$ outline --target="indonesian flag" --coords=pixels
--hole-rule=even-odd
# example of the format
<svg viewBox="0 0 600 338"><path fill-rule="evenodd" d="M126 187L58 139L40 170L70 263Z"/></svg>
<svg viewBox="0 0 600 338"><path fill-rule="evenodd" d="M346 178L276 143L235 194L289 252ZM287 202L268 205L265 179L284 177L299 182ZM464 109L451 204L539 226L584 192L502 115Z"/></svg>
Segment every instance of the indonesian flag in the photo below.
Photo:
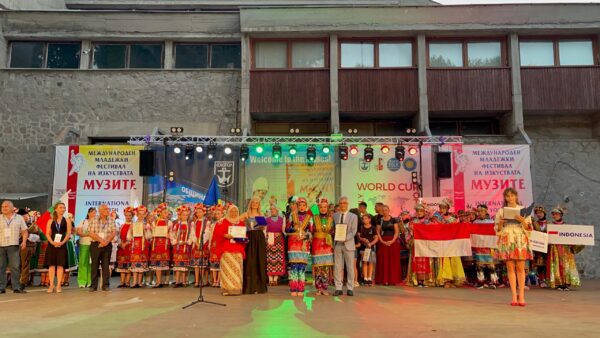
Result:
<svg viewBox="0 0 600 338"><path fill-rule="evenodd" d="M68 210L68 196L70 192L70 190L61 196L60 200L55 203L43 214L37 219L36 223L39 227L42 232L45 233L47 224L48 222L52 217L52 213L54 212L54 208L56 204L61 203L61 202L65 204L66 210Z"/></svg>
<svg viewBox="0 0 600 338"><path fill-rule="evenodd" d="M494 223L476 223L470 224L471 230L471 246L475 248L497 248L497 237Z"/></svg>
<svg viewBox="0 0 600 338"><path fill-rule="evenodd" d="M470 233L470 224L466 223L453 223L451 224L414 224L414 247L415 257L451 257L472 256Z"/></svg>

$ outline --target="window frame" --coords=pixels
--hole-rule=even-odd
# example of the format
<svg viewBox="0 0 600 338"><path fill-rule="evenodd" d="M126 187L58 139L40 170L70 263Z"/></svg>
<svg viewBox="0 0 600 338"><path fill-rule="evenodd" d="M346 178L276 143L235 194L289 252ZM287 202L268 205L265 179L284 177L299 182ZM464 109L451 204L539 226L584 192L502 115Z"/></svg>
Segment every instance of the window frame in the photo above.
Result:
<svg viewBox="0 0 600 338"><path fill-rule="evenodd" d="M9 44L7 62L7 69L29 69L27 70L36 69L61 70L73 70L80 69L83 55L83 50L82 52L83 45L82 41L76 40L10 40ZM12 59L12 53L13 43L41 43L43 46L43 58L42 67L36 68L29 68L11 67ZM79 63L78 67L74 68L47 68L48 56L48 44L79 44Z"/></svg>
<svg viewBox="0 0 600 338"><path fill-rule="evenodd" d="M441 124L445 123L450 124L454 124L456 132L456 136L468 136L502 136L501 130L500 123L498 118L475 117L473 118L434 118L430 119L430 124L434 125L438 123ZM483 122L487 123L490 127L491 133L487 134L471 134L465 135L463 125L470 123L476 123L479 122ZM439 136L441 135L434 134L434 136Z"/></svg>
<svg viewBox="0 0 600 338"><path fill-rule="evenodd" d="M128 41L92 41L90 50L92 55L91 56L88 69L95 70L154 70L165 69L165 42L152 40L153 41L138 41L134 42ZM130 68L131 45L157 45L157 44L161 46L161 67L155 68ZM95 47L98 45L125 45L125 68L94 68L95 54Z"/></svg>
<svg viewBox="0 0 600 338"><path fill-rule="evenodd" d="M519 62L521 55L520 42L551 42L553 46L554 65L536 66L520 66L523 68L538 68L561 67L567 68L574 67L595 67L600 66L600 57L599 53L600 51L597 40L594 36L586 35L574 36L576 35L570 35L566 36L527 36L519 37ZM581 42L583 41L590 41L592 44L592 54L593 65L561 65L560 61L559 42Z"/></svg>
<svg viewBox="0 0 600 338"><path fill-rule="evenodd" d="M415 39L411 37L379 37L375 38L367 37L346 37L344 38L340 38L338 42L338 69L384 69L388 70L401 69L417 69L417 52L415 46ZM374 47L374 58L373 67L342 67L342 54L341 49L343 43L373 43ZM379 62L379 45L382 43L409 43L411 46L411 66L391 67L380 67Z"/></svg>
<svg viewBox="0 0 600 338"><path fill-rule="evenodd" d="M507 42L506 37L495 36L497 37L429 37L426 42L426 65L428 69L494 69L509 68L510 66L508 60L507 49ZM463 67L445 67L431 66L430 59L430 43L459 43L462 47L462 53ZM469 66L468 49L468 43L484 43L486 42L493 42L500 43L501 61L501 66Z"/></svg>
<svg viewBox="0 0 600 338"><path fill-rule="evenodd" d="M330 43L329 38L323 37L321 38L264 38L252 39L250 45L250 54L251 64L250 71L277 71L310 70L322 70L329 69L329 47ZM324 63L323 67L292 67L292 44L295 42L319 42L323 43L324 51ZM280 68L256 68L256 60L255 55L256 43L260 42L286 42L286 67Z"/></svg>
<svg viewBox="0 0 600 338"><path fill-rule="evenodd" d="M241 57L240 60L240 68L212 68L212 45L235 45L240 47L240 53L241 51L241 42L231 41L189 41L181 40L173 42L172 55L172 69L183 70L204 70L208 69L225 70L241 70ZM177 54L176 50L178 45L203 45L207 46L207 67L201 68L176 68Z"/></svg>

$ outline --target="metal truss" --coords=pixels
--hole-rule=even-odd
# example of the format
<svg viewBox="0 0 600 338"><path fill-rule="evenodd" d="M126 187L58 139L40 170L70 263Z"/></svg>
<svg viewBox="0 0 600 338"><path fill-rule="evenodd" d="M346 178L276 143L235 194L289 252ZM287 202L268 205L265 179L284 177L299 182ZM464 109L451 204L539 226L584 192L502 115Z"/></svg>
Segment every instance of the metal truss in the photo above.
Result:
<svg viewBox="0 0 600 338"><path fill-rule="evenodd" d="M340 137L332 136L199 136L195 135L179 136L153 135L135 135L130 137L129 144L136 145L201 145L210 144L221 145L225 144L234 145L285 144L320 145L324 144L335 145L385 145L392 145L399 144L410 145L427 144L432 145L455 144L462 144L462 137L458 136L392 136L388 137L366 136L344 136Z"/></svg>

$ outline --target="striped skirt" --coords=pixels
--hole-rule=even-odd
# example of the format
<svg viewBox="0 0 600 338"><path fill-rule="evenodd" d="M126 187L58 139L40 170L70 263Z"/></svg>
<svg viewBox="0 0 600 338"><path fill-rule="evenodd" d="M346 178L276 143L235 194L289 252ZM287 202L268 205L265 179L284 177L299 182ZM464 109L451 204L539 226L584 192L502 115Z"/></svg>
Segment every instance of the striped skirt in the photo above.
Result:
<svg viewBox="0 0 600 338"><path fill-rule="evenodd" d="M243 284L243 259L241 253L223 253L220 262L220 284L223 295L241 295Z"/></svg>

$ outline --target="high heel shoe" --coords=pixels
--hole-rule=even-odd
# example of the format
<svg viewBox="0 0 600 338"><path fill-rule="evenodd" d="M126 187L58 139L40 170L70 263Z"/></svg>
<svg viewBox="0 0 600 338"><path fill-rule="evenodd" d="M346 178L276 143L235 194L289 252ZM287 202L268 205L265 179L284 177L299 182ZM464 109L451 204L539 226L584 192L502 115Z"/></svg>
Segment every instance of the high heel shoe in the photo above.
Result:
<svg viewBox="0 0 600 338"><path fill-rule="evenodd" d="M54 292L54 288L49 288L47 291L47 293L53 293Z"/></svg>
<svg viewBox="0 0 600 338"><path fill-rule="evenodd" d="M526 305L526 303L524 302L521 303L520 301L518 304L518 306L523 307L527 306Z"/></svg>
<svg viewBox="0 0 600 338"><path fill-rule="evenodd" d="M513 302L511 302L510 305L513 306L519 306L519 303L515 301Z"/></svg>

